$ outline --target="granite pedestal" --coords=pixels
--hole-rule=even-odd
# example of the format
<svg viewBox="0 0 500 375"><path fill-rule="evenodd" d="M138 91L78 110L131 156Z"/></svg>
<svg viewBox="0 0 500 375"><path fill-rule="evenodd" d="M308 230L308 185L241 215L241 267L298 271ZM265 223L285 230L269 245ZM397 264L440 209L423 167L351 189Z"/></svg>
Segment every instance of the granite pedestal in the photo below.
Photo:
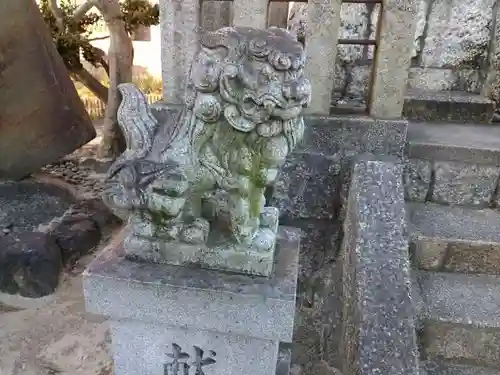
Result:
<svg viewBox="0 0 500 375"><path fill-rule="evenodd" d="M107 247L85 271L83 279L86 305L89 312L106 316L110 319L115 375L268 375L288 372L281 360L289 358L283 351L284 343L292 343L300 233L297 229L281 227L275 255L274 269L271 278L251 276L198 268L149 263L141 263L126 259L123 247L123 234Z"/></svg>

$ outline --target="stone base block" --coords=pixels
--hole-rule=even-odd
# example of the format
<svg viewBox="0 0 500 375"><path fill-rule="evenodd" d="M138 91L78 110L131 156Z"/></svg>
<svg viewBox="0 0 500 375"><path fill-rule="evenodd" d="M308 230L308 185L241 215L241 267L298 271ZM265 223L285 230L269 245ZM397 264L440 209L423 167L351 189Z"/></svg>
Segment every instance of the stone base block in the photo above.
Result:
<svg viewBox="0 0 500 375"><path fill-rule="evenodd" d="M201 268L153 263L140 263L126 258L123 246L124 233L106 248L84 273L83 283L87 308L90 312L106 316L110 319L116 375L192 375L196 374L215 375L274 375L276 371L287 367L280 349L280 343L291 343L294 319L300 231L292 228L279 228L273 271L270 277L250 276Z"/></svg>
<svg viewBox="0 0 500 375"><path fill-rule="evenodd" d="M111 325L115 370L115 374L148 374L185 375L184 369L188 370L186 374L198 374L195 369L202 369L206 375L261 374L274 374L277 364L278 344L277 340L263 340L240 335L228 335L215 332L178 328L166 328L159 325L130 321L113 321ZM176 365L181 369L176 372ZM260 372L252 372L256 368Z"/></svg>
<svg viewBox="0 0 500 375"><path fill-rule="evenodd" d="M161 239L161 233L156 232L153 224L138 220L132 220L128 227L129 231L124 240L124 246L127 256L134 259L181 266L193 266L254 275L268 276L272 274L277 236L279 217L278 209L274 207L266 207L261 214L260 221L260 226L249 244L236 244L216 232L208 236L208 241L201 243L194 241L174 241ZM199 227L193 225L187 230L204 231ZM195 234L185 236L189 238L204 237L204 235Z"/></svg>

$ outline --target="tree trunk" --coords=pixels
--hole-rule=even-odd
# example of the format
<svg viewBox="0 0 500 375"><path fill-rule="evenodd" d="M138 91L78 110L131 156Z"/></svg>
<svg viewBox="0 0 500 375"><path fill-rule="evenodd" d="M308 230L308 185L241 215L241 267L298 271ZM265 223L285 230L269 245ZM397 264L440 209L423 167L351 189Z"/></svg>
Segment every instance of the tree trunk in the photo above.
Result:
<svg viewBox="0 0 500 375"><path fill-rule="evenodd" d="M120 83L132 82L133 48L131 39L125 28L125 24L122 18L119 0L96 0L95 5L101 12L109 30L110 36L110 45L108 54L109 68L109 80L108 97L103 129L103 137L100 146L99 153L101 157L115 158L125 150L125 141L117 120L117 111L121 101L117 88Z"/></svg>

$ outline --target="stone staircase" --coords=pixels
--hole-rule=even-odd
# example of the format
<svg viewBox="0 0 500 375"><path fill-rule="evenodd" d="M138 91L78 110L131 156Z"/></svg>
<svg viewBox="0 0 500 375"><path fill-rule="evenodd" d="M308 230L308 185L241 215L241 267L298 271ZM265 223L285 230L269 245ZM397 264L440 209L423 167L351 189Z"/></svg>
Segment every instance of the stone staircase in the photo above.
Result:
<svg viewBox="0 0 500 375"><path fill-rule="evenodd" d="M420 375L500 375L500 212L498 211L500 164L500 128L490 124L493 111L492 103L477 95L461 93L410 93L405 105L405 113L409 119L407 162L405 176L410 253L414 270L415 288L419 319Z"/></svg>

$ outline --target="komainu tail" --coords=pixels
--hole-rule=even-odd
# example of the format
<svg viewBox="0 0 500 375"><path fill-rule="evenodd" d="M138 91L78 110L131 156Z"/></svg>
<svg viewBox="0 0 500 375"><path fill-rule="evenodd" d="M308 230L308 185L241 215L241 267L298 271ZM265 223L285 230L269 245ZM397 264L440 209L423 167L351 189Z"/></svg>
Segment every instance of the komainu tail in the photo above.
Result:
<svg viewBox="0 0 500 375"><path fill-rule="evenodd" d="M126 83L118 85L118 89L122 96L122 100L117 113L118 122L126 141L126 151L113 163L108 172L108 178L111 178L119 172L123 166L132 161L141 159L148 155L152 148L155 133L157 132L159 126L157 121L152 114L146 97L133 83Z"/></svg>

